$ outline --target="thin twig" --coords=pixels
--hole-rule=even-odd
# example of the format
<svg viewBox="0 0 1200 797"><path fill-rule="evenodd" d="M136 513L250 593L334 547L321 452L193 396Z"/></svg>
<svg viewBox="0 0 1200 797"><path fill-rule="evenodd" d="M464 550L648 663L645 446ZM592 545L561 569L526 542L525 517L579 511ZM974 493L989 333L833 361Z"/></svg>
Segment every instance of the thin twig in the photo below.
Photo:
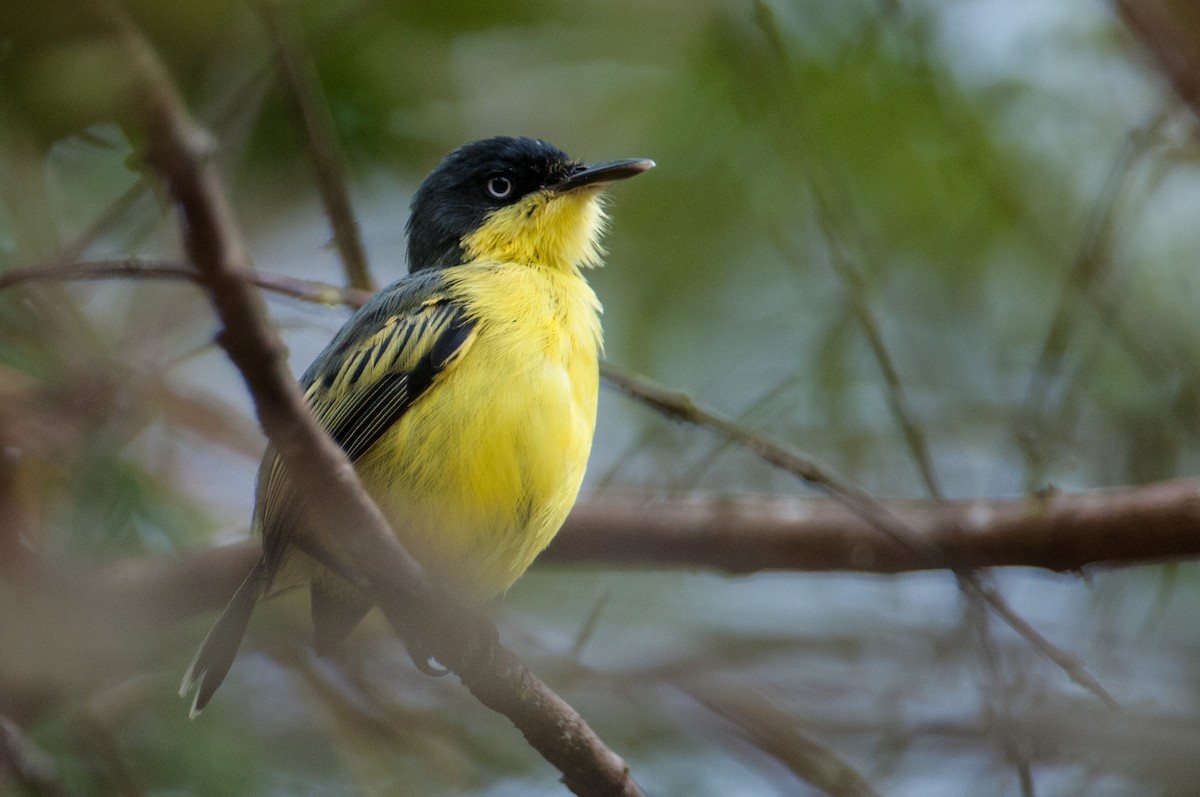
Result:
<svg viewBox="0 0 1200 797"><path fill-rule="evenodd" d="M295 544L333 568L372 598L402 637L416 641L456 674L478 700L510 718L531 744L563 773L563 783L579 795L641 795L624 762L604 745L582 718L538 679L507 649L495 642L495 628L430 581L402 546L362 487L344 453L315 422L287 365L283 345L267 319L249 278L249 260L221 185L206 156L210 147L206 136L196 127L159 59L122 11L103 0L91 4L123 50L135 80L131 92L148 145L146 159L162 177L185 219L184 240L189 259L200 272L224 329L218 340L241 373L253 398L259 419L300 491L324 499L312 503L312 521Z"/></svg>
<svg viewBox="0 0 1200 797"><path fill-rule="evenodd" d="M899 373L877 320L866 298L867 286L861 270L848 250L848 241L866 239L861 226L854 218L854 204L846 191L835 191L845 182L832 173L832 162L819 137L814 134L803 107L798 100L799 88L791 67L785 42L771 9L760 0L756 4L757 20L771 46L778 70L789 91L779 97L779 103L787 112L779 115L788 125L786 155L793 160L803 161L796 171L807 183L814 201L815 217L827 245L833 270L842 283L852 311L862 330L884 381L884 391L890 413L901 431L910 455L930 497L936 499L943 497L924 432L915 420ZM843 225L855 228L846 232Z"/></svg>
<svg viewBox="0 0 1200 797"><path fill-rule="evenodd" d="M576 637L570 651L572 657L578 659L599 626L599 622L612 596L611 590L606 589L595 602Z"/></svg>
<svg viewBox="0 0 1200 797"><path fill-rule="evenodd" d="M127 189L111 201L109 205L97 216L85 230L69 243L59 250L55 259L61 262L71 262L83 256L91 245L120 222L144 195L153 188L154 182L149 175L141 175ZM228 152L229 139L225 133L238 113L243 112L248 96L259 89L260 84L265 85L273 70L273 65L269 60L264 66L252 72L241 80L231 83L204 116L213 129L221 131L224 153Z"/></svg>
<svg viewBox="0 0 1200 797"><path fill-rule="evenodd" d="M953 557L938 541L923 537L866 492L800 452L775 442L723 416L699 406L685 394L669 390L645 378L625 372L606 362L600 366L606 381L671 418L714 431L746 448L767 462L830 494L885 536L935 567L951 570L963 592L986 602L999 617L1043 655L1057 665L1076 683L1092 692L1106 704L1116 708L1115 701L1078 659L1055 646L1015 612L1001 595Z"/></svg>
<svg viewBox="0 0 1200 797"><path fill-rule="evenodd" d="M877 793L861 775L832 751L805 733L796 720L780 709L777 704L755 691L730 685L712 678L692 682L677 682L677 686L704 707L734 724L751 743L786 766L793 774L831 797L878 797Z"/></svg>
<svg viewBox="0 0 1200 797"><path fill-rule="evenodd" d="M64 262L74 261L83 255L89 247L128 212L151 186L151 180L143 175L134 181L128 188L115 198L103 212L79 235L59 251L58 259Z"/></svg>
<svg viewBox="0 0 1200 797"><path fill-rule="evenodd" d="M659 409L693 423L699 423L741 442L764 459L822 487L885 535L935 565L952 570L960 588L969 599L982 601L1037 650L1061 668L1072 680L1090 691L1112 708L1117 704L1079 660L1056 647L1019 616L988 582L958 561L937 542L921 538L864 491L821 468L811 461L712 413L700 412L689 402L673 405L684 413L673 413L664 406ZM853 281L858 271L841 255L839 238L830 239L835 264L849 284L856 311L884 373L891 407L932 496L941 495L923 437L908 411L906 399L879 330ZM791 90L780 93L779 102L792 111L790 119L804 121L803 109L797 106L798 86L792 74L787 48L771 7L759 0L755 4L757 22L768 40L784 80ZM847 197L829 196L815 188L815 178L811 178L819 223L824 227L832 224L833 208L849 207ZM663 398L660 387L633 380L639 389L650 388L651 394ZM797 134L806 135L808 126L800 124ZM815 136L807 135L806 143L816 146ZM829 183L834 189L841 184L835 180Z"/></svg>
<svg viewBox="0 0 1200 797"><path fill-rule="evenodd" d="M264 4L264 17L275 47L282 81L298 117L305 136L321 199L331 225L335 244L341 258L349 286L368 291L375 290L359 228L350 200L344 176L345 162L334 131L332 119L312 63L300 50L299 35L286 16L291 8L275 0Z"/></svg>
<svg viewBox="0 0 1200 797"><path fill-rule="evenodd" d="M34 745L13 721L0 715L0 776L7 771L16 781L38 797L69 797L70 793L63 783L52 760Z"/></svg>
<svg viewBox="0 0 1200 797"><path fill-rule="evenodd" d="M770 404L803 381L804 377L798 374L792 374L763 392L738 414L741 421L747 423L757 415L761 415ZM701 478L723 452L732 445L728 440L718 439L713 446L712 451L694 467L689 470L678 482L686 486L699 484Z"/></svg>
<svg viewBox="0 0 1200 797"><path fill-rule="evenodd" d="M871 308L866 299L866 287L864 278L837 240L828 207L817 213L818 223L824 230L831 249L835 270L842 279L850 301L852 310L865 336L884 380L885 394L891 414L902 432L911 457L931 498L941 500L944 496L933 465L932 456L923 431L914 419L899 372ZM825 201L819 201L818 206L825 206Z"/></svg>
<svg viewBox="0 0 1200 797"><path fill-rule="evenodd" d="M36 266L0 273L0 290L28 282L83 281L128 278L155 280L185 280L203 286L205 282L202 273L190 265L181 261L126 258L120 259L44 263ZM318 281L303 280L269 272L251 271L246 274L246 279L259 288L307 302L329 306L361 306L371 294L354 288L342 288Z"/></svg>
<svg viewBox="0 0 1200 797"><path fill-rule="evenodd" d="M1082 238L1073 263L1066 276L1052 320L1032 372L1018 419L1017 436L1032 465L1036 465L1045 457L1039 450L1039 441L1045 437L1044 423L1049 414L1047 407L1049 395L1063 364L1070 342L1077 309L1093 284L1105 282L1111 262L1117 202L1134 166L1146 149L1147 133L1159 124L1165 115L1160 111L1154 119L1128 136L1115 156L1085 223ZM1037 475L1035 470L1031 486L1036 487Z"/></svg>
<svg viewBox="0 0 1200 797"><path fill-rule="evenodd" d="M981 693L981 713L986 725L996 736L1004 756L1012 765L1017 775L1022 797L1037 797L1029 756L1021 745L1021 739L1016 730L1015 716L1010 695L1011 687L1004 671L998 650L989 631L990 619L985 607L978 601L965 602L966 625L976 633L981 650L988 688Z"/></svg>

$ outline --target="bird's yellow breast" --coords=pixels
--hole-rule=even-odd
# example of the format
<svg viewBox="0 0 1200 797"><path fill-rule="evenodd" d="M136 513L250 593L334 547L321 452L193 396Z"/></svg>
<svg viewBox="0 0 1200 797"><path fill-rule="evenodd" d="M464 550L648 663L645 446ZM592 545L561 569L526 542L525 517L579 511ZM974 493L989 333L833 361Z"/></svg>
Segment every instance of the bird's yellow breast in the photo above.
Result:
<svg viewBox="0 0 1200 797"><path fill-rule="evenodd" d="M357 463L361 478L399 535L422 564L469 595L485 599L506 590L545 547L566 518L580 488L594 433L598 380L599 302L579 272L524 264L484 262L454 267L445 271L449 291L476 321L476 334L464 354Z"/></svg>

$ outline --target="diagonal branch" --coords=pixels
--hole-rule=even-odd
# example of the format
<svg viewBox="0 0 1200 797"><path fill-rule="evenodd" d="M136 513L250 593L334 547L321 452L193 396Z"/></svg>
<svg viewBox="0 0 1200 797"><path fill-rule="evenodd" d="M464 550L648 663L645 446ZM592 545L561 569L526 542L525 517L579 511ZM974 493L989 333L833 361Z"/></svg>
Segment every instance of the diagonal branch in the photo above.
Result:
<svg viewBox="0 0 1200 797"><path fill-rule="evenodd" d="M9 775L19 784L28 789L29 793L41 797L69 797L73 793L66 788L53 761L30 741L15 722L4 716L0 716L0 782L7 780Z"/></svg>
<svg viewBox="0 0 1200 797"><path fill-rule="evenodd" d="M1188 30L1195 25L1194 6L1190 3L1147 2L1143 0L1115 0L1114 5L1123 22L1148 50L1179 98L1189 106L1193 114L1200 116L1200 59L1189 41Z"/></svg>
<svg viewBox="0 0 1200 797"><path fill-rule="evenodd" d="M285 16L287 10L282 3L267 2L264 6L264 17L274 43L282 81L294 107L304 132L319 191L350 286L362 290L373 291L374 287L365 250L344 179L345 163L334 132L332 120L312 64L302 54L298 45L299 37Z"/></svg>
<svg viewBox="0 0 1200 797"><path fill-rule="evenodd" d="M687 395L667 389L645 378L621 370L607 362L601 364L602 375L611 384L670 418L710 430L747 449L763 460L826 492L896 545L906 549L935 568L951 570L960 588L970 598L983 601L991 610L1041 654L1054 663L1075 682L1094 694L1110 707L1116 707L1116 702L1076 657L1057 647L1019 616L998 592L957 559L936 539L921 536L909 525L866 492L799 451L778 443L695 403Z"/></svg>
<svg viewBox="0 0 1200 797"><path fill-rule="evenodd" d="M781 763L800 779L831 797L880 797L865 778L832 751L806 733L797 720L784 711L769 697L751 689L741 688L714 678L676 681L676 686L710 711L728 721L754 745Z"/></svg>
<svg viewBox="0 0 1200 797"><path fill-rule="evenodd" d="M814 217L827 246L832 267L844 290L851 310L861 329L882 376L884 392L889 410L902 435L919 476L930 498L941 499L943 495L926 436L916 420L899 372L875 314L867 299L867 287L862 268L851 253L848 242L867 238L856 216L855 203L842 186L844 182L834 173L833 160L820 137L816 135L800 99L801 91L789 60L788 49L773 12L762 0L757 0L755 8L758 25L768 40L777 71L788 91L775 93L780 112L779 117L787 132L777 146L781 153L793 163L796 173L807 185L814 202Z"/></svg>
<svg viewBox="0 0 1200 797"><path fill-rule="evenodd" d="M495 629L475 611L468 610L431 582L398 542L382 515L364 491L346 457L313 420L297 384L286 364L283 346L266 316L251 282L249 260L218 177L207 159L208 138L194 125L162 63L127 17L116 6L97 0L91 5L123 50L132 71L131 100L147 145L146 158L167 185L183 219L185 251L201 275L223 328L218 340L247 382L261 424L302 492L323 497L314 504L312 530L296 543L336 569L375 601L401 636L415 640L453 671L482 703L508 716L537 750L562 771L565 785L579 795L640 795L623 761L604 745L582 718L529 671L513 654L495 642Z"/></svg>

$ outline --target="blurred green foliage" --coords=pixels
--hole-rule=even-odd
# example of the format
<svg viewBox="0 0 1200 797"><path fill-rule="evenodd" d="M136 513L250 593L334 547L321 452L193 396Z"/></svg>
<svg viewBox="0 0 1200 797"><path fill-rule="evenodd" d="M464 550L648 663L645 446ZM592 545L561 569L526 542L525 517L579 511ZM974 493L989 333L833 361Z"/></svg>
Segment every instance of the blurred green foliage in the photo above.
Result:
<svg viewBox="0 0 1200 797"><path fill-rule="evenodd" d="M274 6L294 23L324 91L377 279L402 274L407 196L440 157L464 141L499 133L543 136L582 158L655 157L656 171L613 192L610 266L590 277L603 301L609 359L686 389L767 433L805 448L880 495L926 495L855 304L866 306L900 377L911 416L927 441L940 490L950 496L1009 496L1050 486L1089 488L1194 475L1200 462L1195 201L1200 189L1194 117L1179 105L1111 10L1095 3L905 2L470 2L296 1ZM806 794L786 765L746 739L753 735L690 696L723 677L774 705L887 794L1018 794L1024 767L1039 794L1184 794L1200 773L1183 752L1200 742L1195 569L1101 573L1088 582L1019 573L1001 579L1020 610L1053 640L1078 653L1132 709L1107 716L1020 643L996 633L987 656L946 575L888 579L780 574L733 580L702 574L559 570L528 575L503 605L502 634L621 751L651 794ZM32 681L20 675L41 649L0 652L0 706L52 760L69 794L559 794L554 775L509 726L446 683L418 677L382 628L360 632L355 666L346 672L305 658L303 606L286 599L254 622L255 636L212 708L194 724L172 693L205 618L144 645L105 629L136 663ZM241 385L210 342L215 328L202 296L189 285L134 282L25 285L0 292L0 509L16 510L0 552L33 549L76 567L236 538L248 524L258 439ZM0 272L70 259L177 257L174 214L143 171L119 101L128 70L77 3L0 4ZM342 282L312 182L305 142L278 79L261 7L237 1L165 3L127 3L205 126L259 266L295 276ZM606 392L589 484L595 490L792 493L791 478ZM271 299L300 371L346 315ZM23 618L0 610L0 639L21 638ZM568 656L594 609L600 618L581 655ZM0 793L37 794L0 768Z"/></svg>

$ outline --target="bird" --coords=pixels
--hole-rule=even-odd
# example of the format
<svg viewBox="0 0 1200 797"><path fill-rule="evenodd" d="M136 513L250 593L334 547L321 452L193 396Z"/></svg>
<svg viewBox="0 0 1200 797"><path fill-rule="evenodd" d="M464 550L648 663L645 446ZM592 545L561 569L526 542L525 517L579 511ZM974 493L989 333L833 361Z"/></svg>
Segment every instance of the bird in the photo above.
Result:
<svg viewBox="0 0 1200 797"><path fill-rule="evenodd" d="M437 580L466 600L484 602L505 592L552 540L578 496L594 436L602 335L599 302L583 273L602 264L606 217L602 189L656 166L651 159L637 158L585 164L539 138L500 136L465 144L449 154L429 173L413 196L406 228L408 274L377 293L350 317L301 377L301 388L316 420L342 449L407 551ZM275 449L268 447L257 474L252 529L262 537L263 553L201 645L182 681L180 696L195 692L190 713L194 717L205 707L229 671L257 601L277 591L307 585L310 592L314 647L319 654L332 654L372 607L351 585L291 544L303 525L308 497L299 495Z"/></svg>

